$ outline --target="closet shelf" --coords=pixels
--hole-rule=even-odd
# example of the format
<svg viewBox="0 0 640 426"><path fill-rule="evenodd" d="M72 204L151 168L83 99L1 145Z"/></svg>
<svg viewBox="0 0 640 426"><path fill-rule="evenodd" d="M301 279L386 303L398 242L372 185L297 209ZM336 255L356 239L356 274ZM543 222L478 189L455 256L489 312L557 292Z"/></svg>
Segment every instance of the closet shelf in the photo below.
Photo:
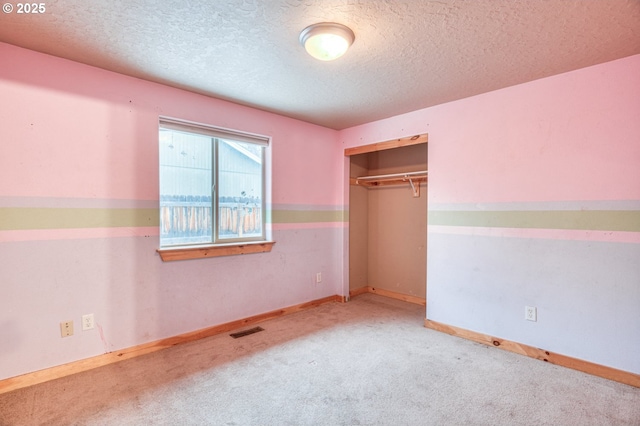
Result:
<svg viewBox="0 0 640 426"><path fill-rule="evenodd" d="M409 183L413 191L415 197L419 197L419 185L423 182L427 182L428 170L422 171L406 172L371 176L362 176L354 178L351 178L351 184L363 186L368 188Z"/></svg>

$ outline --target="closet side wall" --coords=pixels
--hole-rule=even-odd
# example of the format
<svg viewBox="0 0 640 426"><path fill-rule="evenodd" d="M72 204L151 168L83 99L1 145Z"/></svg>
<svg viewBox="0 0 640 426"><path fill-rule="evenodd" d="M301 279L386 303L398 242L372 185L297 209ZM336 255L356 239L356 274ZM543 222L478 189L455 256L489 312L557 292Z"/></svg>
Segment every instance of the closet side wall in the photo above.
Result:
<svg viewBox="0 0 640 426"><path fill-rule="evenodd" d="M368 232L368 190L362 186L350 185L349 204L349 287L350 291L368 286L368 243L369 239ZM356 177L368 174L369 158L368 154L355 155L350 157L350 177Z"/></svg>

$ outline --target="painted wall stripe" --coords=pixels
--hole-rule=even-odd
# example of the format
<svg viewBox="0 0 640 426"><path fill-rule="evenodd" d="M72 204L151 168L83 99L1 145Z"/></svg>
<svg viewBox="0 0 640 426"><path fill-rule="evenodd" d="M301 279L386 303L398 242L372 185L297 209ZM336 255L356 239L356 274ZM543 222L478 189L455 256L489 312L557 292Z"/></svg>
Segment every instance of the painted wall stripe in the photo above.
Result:
<svg viewBox="0 0 640 426"><path fill-rule="evenodd" d="M146 228L159 226L159 210L155 208L119 208L50 208L0 207L0 232L39 230L91 229L118 228ZM343 227L348 221L348 211L342 210L277 210L268 212L267 227L272 223L276 229L288 226L303 226L308 228L334 226ZM0 241L12 241L14 237L5 235ZM97 235L102 236L101 230Z"/></svg>
<svg viewBox="0 0 640 426"><path fill-rule="evenodd" d="M430 210L428 215L429 225L506 228L569 229L632 232L640 232L640 211L635 210L535 211L436 211ZM0 230L56 229L129 227L146 227L159 225L158 209L152 208L131 209L95 208L11 208L0 208ZM272 210L270 215L271 223L277 224L322 223L348 223L348 210Z"/></svg>
<svg viewBox="0 0 640 426"><path fill-rule="evenodd" d="M159 243L159 227L135 227L133 228L124 227L120 228L90 228L68 229L37 229L0 231L0 243L7 243L33 241L74 240L89 239L134 237L157 238ZM349 224L334 222L323 222L321 223L301 223L268 225L269 229L274 232L281 232L295 230L305 230L309 229L324 230L346 228ZM273 237L277 238L277 234Z"/></svg>
<svg viewBox="0 0 640 426"><path fill-rule="evenodd" d="M315 229L338 228L348 228L348 222L312 222L310 223L290 223L272 224L270 228L274 231L296 230L301 229Z"/></svg>
<svg viewBox="0 0 640 426"><path fill-rule="evenodd" d="M274 210L271 213L271 220L273 224L286 223L303 223L326 222L343 222L348 221L348 214L344 211L325 210L321 211L316 210L306 211Z"/></svg>
<svg viewBox="0 0 640 426"><path fill-rule="evenodd" d="M111 238L136 237L158 238L159 234L159 227L137 227L99 228L61 229L40 229L18 230L0 231L0 243L31 241L72 240L88 239Z"/></svg>
<svg viewBox="0 0 640 426"><path fill-rule="evenodd" d="M154 200L117 199L83 198L69 198L47 197L6 197L0 196L0 208L81 208L104 209L159 209L159 200Z"/></svg>
<svg viewBox="0 0 640 426"><path fill-rule="evenodd" d="M34 197L16 197L0 196L0 208L16 207L29 208L102 208L106 209L111 208L134 209L159 208L159 200L113 199L87 198ZM316 211L341 211L345 210L345 206L336 204L297 204L275 203L271 204L267 203L267 210Z"/></svg>
<svg viewBox="0 0 640 426"><path fill-rule="evenodd" d="M130 227L108 228L90 228L68 229L44 229L10 230L0 231L0 243L4 243L28 241L69 240L80 239L119 238L128 237L147 237L158 238L159 234L159 227ZM336 229L348 227L348 223L342 222L322 222L320 223L299 223L267 225L268 230L276 232L294 230L317 229Z"/></svg>
<svg viewBox="0 0 640 426"><path fill-rule="evenodd" d="M507 202L460 203L440 203L432 202L428 205L430 210L445 211L562 211L567 210L572 211L595 210L607 211L614 210L625 210L640 211L640 200L561 200L558 201Z"/></svg>
<svg viewBox="0 0 640 426"><path fill-rule="evenodd" d="M545 239L556 240L589 241L640 244L640 232L606 231L561 229L516 228L467 227L463 226L450 226L428 225L428 234L443 234L450 235L510 238Z"/></svg>
<svg viewBox="0 0 640 426"><path fill-rule="evenodd" d="M607 210L603 211L428 211L428 225L481 227L530 228L588 230L613 231L640 232L640 211Z"/></svg>
<svg viewBox="0 0 640 426"><path fill-rule="evenodd" d="M159 218L158 209L103 209L81 208L0 208L0 230L39 229L93 228L128 227L138 227L159 226Z"/></svg>
<svg viewBox="0 0 640 426"><path fill-rule="evenodd" d="M266 207L271 210L301 211L340 211L345 210L345 205L328 205L306 204L271 204Z"/></svg>

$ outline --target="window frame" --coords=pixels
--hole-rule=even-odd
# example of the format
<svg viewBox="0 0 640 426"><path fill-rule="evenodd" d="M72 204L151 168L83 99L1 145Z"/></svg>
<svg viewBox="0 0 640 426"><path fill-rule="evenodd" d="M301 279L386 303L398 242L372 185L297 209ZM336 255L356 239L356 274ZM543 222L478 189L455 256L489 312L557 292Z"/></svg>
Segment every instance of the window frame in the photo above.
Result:
<svg viewBox="0 0 640 426"><path fill-rule="evenodd" d="M179 260L264 252L270 252L274 242L268 240L267 211L268 200L267 181L269 168L267 163L268 151L271 141L270 137L241 131L228 129L206 124L168 117L160 116L158 123L158 134L164 129L211 137L212 151L212 168L211 172L212 184L211 199L212 241L199 243L160 246L157 250L163 261ZM259 236L220 239L220 225L219 166L220 160L218 149L220 144L220 140L234 142L251 143L262 147L261 152L261 218L262 228ZM157 175L160 177L160 168ZM161 210L157 215L161 216Z"/></svg>

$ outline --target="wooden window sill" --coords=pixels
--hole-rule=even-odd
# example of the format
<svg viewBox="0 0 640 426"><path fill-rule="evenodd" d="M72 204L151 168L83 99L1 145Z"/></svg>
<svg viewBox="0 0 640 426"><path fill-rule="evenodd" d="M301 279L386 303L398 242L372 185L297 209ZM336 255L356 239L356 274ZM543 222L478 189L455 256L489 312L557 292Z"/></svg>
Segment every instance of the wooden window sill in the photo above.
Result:
<svg viewBox="0 0 640 426"><path fill-rule="evenodd" d="M193 247L177 247L160 249L156 249L161 258L164 262L170 261L194 259L206 258L223 256L270 252L275 242L273 241L261 241L257 242L234 243Z"/></svg>

